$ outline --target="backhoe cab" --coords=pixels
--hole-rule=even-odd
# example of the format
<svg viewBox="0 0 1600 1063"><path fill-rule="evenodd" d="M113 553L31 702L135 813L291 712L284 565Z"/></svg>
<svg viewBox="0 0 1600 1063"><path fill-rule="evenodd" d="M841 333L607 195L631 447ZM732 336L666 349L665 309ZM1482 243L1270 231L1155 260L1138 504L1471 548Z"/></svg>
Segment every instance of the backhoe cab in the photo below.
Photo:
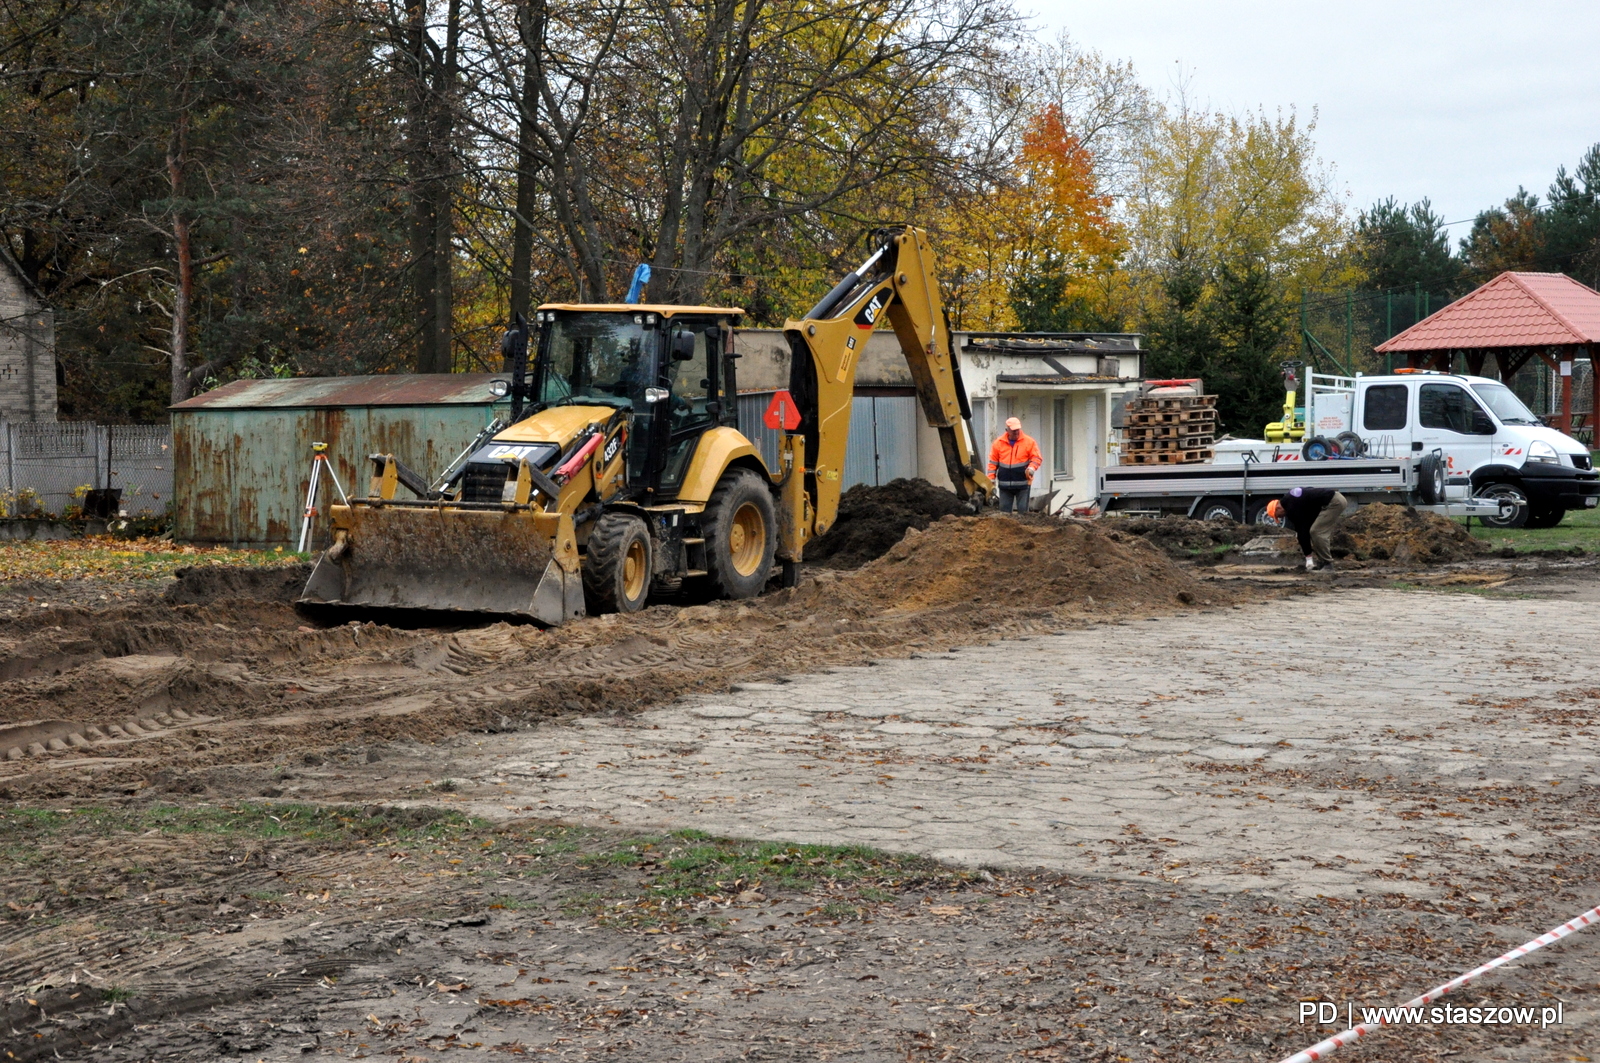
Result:
<svg viewBox="0 0 1600 1063"><path fill-rule="evenodd" d="M759 594L776 572L795 578L806 541L830 527L836 514L857 358L885 313L907 353L928 420L939 429L957 492L980 503L989 484L973 463L964 420L970 415L938 299L930 254L918 229L884 231L877 251L804 318L785 324L793 355L790 387L803 420L782 442L779 469L769 469L755 446L737 428L737 378L731 337L742 311L732 307L549 303L507 334L513 424L495 423L433 487L389 455L375 455L368 495L331 508L333 544L318 561L301 601L308 604L436 609L524 615L551 625L590 612L639 610L653 597L687 590L711 597L746 598ZM400 486L416 497L397 498Z"/></svg>

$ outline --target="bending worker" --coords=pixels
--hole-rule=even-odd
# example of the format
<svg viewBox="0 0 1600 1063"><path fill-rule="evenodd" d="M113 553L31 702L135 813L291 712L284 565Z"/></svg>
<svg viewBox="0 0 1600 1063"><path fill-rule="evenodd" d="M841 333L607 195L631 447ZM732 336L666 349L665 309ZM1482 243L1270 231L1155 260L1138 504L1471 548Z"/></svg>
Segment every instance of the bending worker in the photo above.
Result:
<svg viewBox="0 0 1600 1063"><path fill-rule="evenodd" d="M1000 511L1008 513L1015 509L1018 514L1028 512L1030 490L1033 477L1042 464L1042 456L1036 440L1023 433L1020 419L1013 417L1006 420L1006 430L992 445L988 463L988 476L997 483Z"/></svg>
<svg viewBox="0 0 1600 1063"><path fill-rule="evenodd" d="M1328 488L1306 488L1296 487L1280 498L1269 503L1267 512L1275 519L1286 519L1293 524L1305 559L1307 572L1330 567L1333 560L1330 547L1330 538L1342 517L1348 501L1342 493Z"/></svg>

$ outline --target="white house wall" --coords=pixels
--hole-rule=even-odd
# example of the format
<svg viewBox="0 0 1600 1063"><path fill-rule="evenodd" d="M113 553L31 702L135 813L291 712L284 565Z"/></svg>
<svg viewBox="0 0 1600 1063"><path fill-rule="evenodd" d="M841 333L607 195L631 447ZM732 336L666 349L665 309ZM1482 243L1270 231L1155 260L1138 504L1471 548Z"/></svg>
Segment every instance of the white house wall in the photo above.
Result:
<svg viewBox="0 0 1600 1063"><path fill-rule="evenodd" d="M26 282L7 255L0 253L0 419L18 422L55 422L57 415L57 389L54 347L53 314Z"/></svg>
<svg viewBox="0 0 1600 1063"><path fill-rule="evenodd" d="M987 462L989 450L1003 423L1008 399L1024 421L1024 431L1038 442L1044 462L1034 481L1034 495L1056 491L1053 507L1086 505L1093 497L1097 471L1105 462L1110 429L1108 413L1110 404L1102 390L1066 392L1006 390L996 398L974 401L974 429L985 423L996 427L979 438L975 456L981 466ZM940 486L950 486L938 432L919 420L918 431L918 476ZM1054 403L1060 397L1069 402L1067 462L1062 468L1056 465ZM1036 404L1042 416L1031 413Z"/></svg>
<svg viewBox="0 0 1600 1063"><path fill-rule="evenodd" d="M983 464L1010 408L1025 421L1025 430L1038 441L1046 463L1035 481L1035 491L1057 491L1054 507L1083 505L1093 498L1096 470L1105 462L1111 432L1110 413L1115 398L1135 387L1132 381L1141 375L1143 351L1131 350L1054 355L1070 372L1091 378L1101 371L1101 358L1117 358L1117 380L1087 380L1041 387L999 381L1001 376L1035 376L1055 373L1038 355L966 351L968 334L957 333L956 343L973 413L975 460ZM741 420L755 430L758 405L763 410L771 392L788 386L790 353L780 329L738 329L736 333ZM884 473L885 426L892 417L892 434L902 436L902 406L911 410L914 457L908 460L898 453L890 459L894 474L912 474L939 486L950 486L939 432L925 424L918 401L898 396L879 400L887 417L880 415L878 475L882 483L893 477ZM880 330L864 345L857 373L858 388L905 387L913 384L908 365L892 331ZM851 482L869 482L870 445L860 437L871 425L873 398L858 394L852 408L852 437L846 472L857 474ZM1056 398L1069 401L1069 442L1066 466L1058 470L1055 461L1053 410ZM908 445L908 440L894 444L897 449Z"/></svg>

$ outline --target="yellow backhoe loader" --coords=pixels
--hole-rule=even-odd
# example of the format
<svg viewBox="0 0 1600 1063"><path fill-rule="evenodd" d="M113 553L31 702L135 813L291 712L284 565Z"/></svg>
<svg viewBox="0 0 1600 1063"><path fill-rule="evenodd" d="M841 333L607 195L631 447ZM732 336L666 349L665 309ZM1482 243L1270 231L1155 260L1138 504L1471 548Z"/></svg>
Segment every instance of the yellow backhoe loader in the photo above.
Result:
<svg viewBox="0 0 1600 1063"><path fill-rule="evenodd" d="M937 288L931 251L922 230L906 227L876 232L873 254L785 332L792 351L789 392L798 421L782 438L776 470L736 426L737 373L731 336L743 311L729 307L619 304L548 304L507 334L513 424L493 424L434 486L389 455L375 455L368 494L331 507L332 543L319 559L300 600L304 604L465 611L528 616L551 626L593 612L640 610L652 596L697 589L711 597L746 598L759 594L775 574L793 586L808 541L836 520L857 364L871 333L887 318L909 363L925 417L940 434L947 469L958 495L981 507L991 486L972 454L968 400ZM536 338L536 353L528 365L527 342Z"/></svg>

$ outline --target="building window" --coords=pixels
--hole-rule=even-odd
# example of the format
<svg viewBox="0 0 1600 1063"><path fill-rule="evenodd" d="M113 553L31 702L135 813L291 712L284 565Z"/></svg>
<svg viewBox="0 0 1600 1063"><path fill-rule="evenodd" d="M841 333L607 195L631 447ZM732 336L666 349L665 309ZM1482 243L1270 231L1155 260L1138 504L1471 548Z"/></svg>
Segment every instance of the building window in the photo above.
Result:
<svg viewBox="0 0 1600 1063"><path fill-rule="evenodd" d="M1071 423L1069 403L1071 398L1059 397L1054 400L1052 431L1052 470L1055 478L1071 478L1071 453L1069 444Z"/></svg>

